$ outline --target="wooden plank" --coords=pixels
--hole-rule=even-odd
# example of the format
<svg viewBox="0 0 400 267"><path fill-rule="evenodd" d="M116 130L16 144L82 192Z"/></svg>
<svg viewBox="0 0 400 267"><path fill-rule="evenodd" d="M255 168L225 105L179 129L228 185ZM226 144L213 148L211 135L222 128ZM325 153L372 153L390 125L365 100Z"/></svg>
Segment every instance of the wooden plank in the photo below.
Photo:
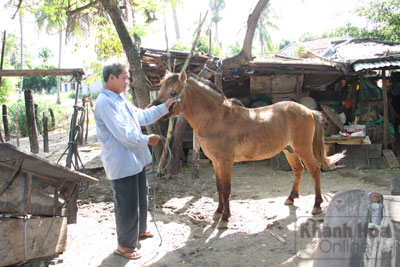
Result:
<svg viewBox="0 0 400 267"><path fill-rule="evenodd" d="M337 127L342 131L344 131L344 126L342 122L340 121L339 117L336 113L331 110L331 107L330 107L326 105L321 104L321 107L326 114Z"/></svg>
<svg viewBox="0 0 400 267"><path fill-rule="evenodd" d="M296 75L265 75L261 76L250 76L250 95L254 96L255 95L270 95L276 93L291 93L296 97L296 87L298 80Z"/></svg>
<svg viewBox="0 0 400 267"><path fill-rule="evenodd" d="M392 150L388 149L384 149L383 151L382 149L382 153L386 163L389 168L400 168L399 163L395 155Z"/></svg>
<svg viewBox="0 0 400 267"><path fill-rule="evenodd" d="M29 260L45 257L54 257L65 251L66 247L67 231L67 218L63 217L49 217L47 218L26 219L28 220L7 218L0 222L0 266L15 264Z"/></svg>
<svg viewBox="0 0 400 267"><path fill-rule="evenodd" d="M22 170L29 171L36 174L54 178L58 180L61 180L77 182L97 182L98 180L85 174L67 168L58 164L55 164L46 159L33 154L12 145L8 143L0 143L0 165L7 164L13 165L17 159L24 158Z"/></svg>
<svg viewBox="0 0 400 267"><path fill-rule="evenodd" d="M19 77L22 76L68 76L73 75L76 73L82 75L84 75L84 70L82 69L36 69L32 70L0 70L0 77L4 77L15 76Z"/></svg>
<svg viewBox="0 0 400 267"><path fill-rule="evenodd" d="M354 189L335 195L331 201L324 219L324 223L321 232L321 236L315 253L314 264L315 267L353 267L362 266L368 228L369 217L368 214L368 208L370 204L370 199L365 191L358 189Z"/></svg>
<svg viewBox="0 0 400 267"><path fill-rule="evenodd" d="M344 168L349 169L385 169L387 168L383 158L377 159L373 159L373 158L369 160L369 165L366 158L356 158L354 159L348 158L347 157L339 162L340 165L344 165Z"/></svg>
<svg viewBox="0 0 400 267"><path fill-rule="evenodd" d="M50 216L55 215L61 215L61 211L60 206L65 200L55 195L55 191L58 190L58 183L39 178L29 173L20 172L15 179L10 185L12 169L0 168L0 188L4 188L6 185L10 184L7 190L0 196L0 212L7 213L42 215L46 215Z"/></svg>
<svg viewBox="0 0 400 267"><path fill-rule="evenodd" d="M347 150L346 151L346 158L364 158L368 155L370 159L377 158L375 159L379 159L383 156L381 156L382 150L381 151L382 145L383 144L371 144L369 145L337 145L336 150L337 151Z"/></svg>

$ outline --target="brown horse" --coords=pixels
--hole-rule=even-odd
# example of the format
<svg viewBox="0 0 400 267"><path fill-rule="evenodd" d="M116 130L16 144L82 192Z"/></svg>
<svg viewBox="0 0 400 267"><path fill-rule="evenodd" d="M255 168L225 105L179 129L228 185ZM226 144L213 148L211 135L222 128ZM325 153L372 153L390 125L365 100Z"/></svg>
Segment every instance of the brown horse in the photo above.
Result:
<svg viewBox="0 0 400 267"><path fill-rule="evenodd" d="M204 153L212 162L216 178L219 201L218 207L213 216L214 220L220 220L217 228L227 228L230 212L231 175L234 162L259 160L271 158L283 150L294 174L294 183L290 194L285 202L286 206L293 204L294 199L299 197L299 189L305 166L308 170L314 183L315 191L315 203L311 214L321 213L320 205L323 201L321 196L320 181L320 164L333 168L334 164L344 157L344 152L327 157L324 148L324 137L320 112L311 110L303 105L290 101L280 102L269 106L258 108L245 108L236 101L227 98L210 82L191 74L187 76L185 72L177 73L171 73L167 71L161 82L160 93L156 100L162 103L171 97L180 98L181 103L175 105L171 115L181 113L186 119L198 136L199 142Z"/></svg>

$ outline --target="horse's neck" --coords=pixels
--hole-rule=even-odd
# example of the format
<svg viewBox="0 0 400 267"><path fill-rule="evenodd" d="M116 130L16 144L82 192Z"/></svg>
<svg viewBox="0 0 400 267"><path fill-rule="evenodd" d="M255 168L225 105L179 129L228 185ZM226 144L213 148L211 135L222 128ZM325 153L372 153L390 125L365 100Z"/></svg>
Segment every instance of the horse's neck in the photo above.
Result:
<svg viewBox="0 0 400 267"><path fill-rule="evenodd" d="M189 81L185 92L182 96L183 114L184 116L191 126L196 132L200 132L206 128L205 126L212 120L215 115L215 111L221 106L223 101L223 97L219 96L215 93L208 90L212 89L207 89L201 88L197 82L193 81Z"/></svg>

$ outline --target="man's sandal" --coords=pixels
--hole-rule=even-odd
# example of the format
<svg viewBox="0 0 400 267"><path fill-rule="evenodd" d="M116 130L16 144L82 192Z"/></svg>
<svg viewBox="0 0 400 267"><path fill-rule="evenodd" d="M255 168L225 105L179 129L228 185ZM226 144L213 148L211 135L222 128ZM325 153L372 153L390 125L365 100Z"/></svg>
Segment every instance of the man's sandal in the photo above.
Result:
<svg viewBox="0 0 400 267"><path fill-rule="evenodd" d="M141 239L141 240L149 238L153 238L154 236L153 234L149 232L147 232L139 234L139 239Z"/></svg>
<svg viewBox="0 0 400 267"><path fill-rule="evenodd" d="M127 258L133 260L138 259L142 256L141 255L136 249L134 251L130 252L122 252L121 250L117 249L114 252L114 254Z"/></svg>

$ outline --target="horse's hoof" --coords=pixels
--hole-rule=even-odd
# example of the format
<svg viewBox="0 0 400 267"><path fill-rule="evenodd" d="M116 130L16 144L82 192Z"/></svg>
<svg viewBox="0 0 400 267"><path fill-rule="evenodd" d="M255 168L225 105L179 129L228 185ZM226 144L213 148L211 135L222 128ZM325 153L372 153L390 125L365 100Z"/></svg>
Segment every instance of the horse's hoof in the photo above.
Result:
<svg viewBox="0 0 400 267"><path fill-rule="evenodd" d="M311 215L315 215L323 213L322 212L322 211L321 207L314 207L311 213L313 214Z"/></svg>
<svg viewBox="0 0 400 267"><path fill-rule="evenodd" d="M286 199L287 200L283 203L286 205L293 205L294 201L289 199L290 198Z"/></svg>
<svg viewBox="0 0 400 267"><path fill-rule="evenodd" d="M213 216L213 220L216 221L217 221L222 217L222 213L216 212L214 212Z"/></svg>
<svg viewBox="0 0 400 267"><path fill-rule="evenodd" d="M228 227L228 221L224 220L220 220L217 226L217 229L227 229Z"/></svg>

